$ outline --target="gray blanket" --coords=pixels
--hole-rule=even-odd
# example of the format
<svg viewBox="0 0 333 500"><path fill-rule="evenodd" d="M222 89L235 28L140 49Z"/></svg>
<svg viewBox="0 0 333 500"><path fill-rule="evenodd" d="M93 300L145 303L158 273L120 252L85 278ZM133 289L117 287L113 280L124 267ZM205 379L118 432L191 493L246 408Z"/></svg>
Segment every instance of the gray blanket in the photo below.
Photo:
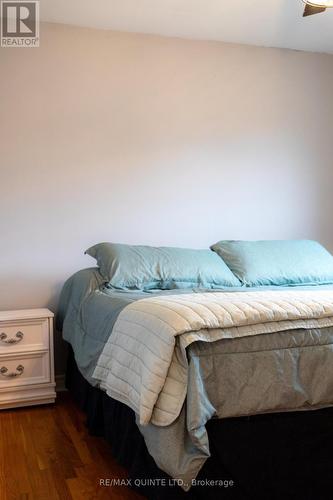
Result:
<svg viewBox="0 0 333 500"><path fill-rule="evenodd" d="M272 333L235 339L226 339L212 343L197 342L189 346L187 351L189 363L187 396L180 415L177 420L167 427L158 427L151 424L138 427L144 436L148 449L158 465L173 477L182 480L184 489L188 489L209 454L209 445L205 425L210 418L221 418L269 412L313 409L332 405L333 396L333 328L326 328ZM117 292L107 289L97 269L79 271L65 284L61 297L58 317L58 328L63 330L63 337L72 345L77 364L82 374L92 385L98 382L91 377L105 344L112 333L113 326L120 312L133 301L147 297L147 292ZM159 293L180 293L174 292L154 292Z"/></svg>

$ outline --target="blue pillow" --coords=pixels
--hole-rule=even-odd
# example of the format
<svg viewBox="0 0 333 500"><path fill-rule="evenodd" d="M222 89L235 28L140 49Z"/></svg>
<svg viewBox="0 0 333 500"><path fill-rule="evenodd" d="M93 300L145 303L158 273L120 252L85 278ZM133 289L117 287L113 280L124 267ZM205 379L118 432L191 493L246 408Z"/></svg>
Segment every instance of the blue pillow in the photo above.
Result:
<svg viewBox="0 0 333 500"><path fill-rule="evenodd" d="M209 249L198 250L164 247L134 246L122 244L100 243L88 249L86 253L96 259L103 278L109 282L109 286L118 289L144 290L157 288L162 289L187 288L199 287L206 288L237 287L241 286L240 282L232 273L220 257Z"/></svg>
<svg viewBox="0 0 333 500"><path fill-rule="evenodd" d="M211 247L224 261L243 284L250 286L273 285L284 286L329 284L333 283L333 257L327 250L316 241L306 240L275 240L270 241L220 241Z"/></svg>

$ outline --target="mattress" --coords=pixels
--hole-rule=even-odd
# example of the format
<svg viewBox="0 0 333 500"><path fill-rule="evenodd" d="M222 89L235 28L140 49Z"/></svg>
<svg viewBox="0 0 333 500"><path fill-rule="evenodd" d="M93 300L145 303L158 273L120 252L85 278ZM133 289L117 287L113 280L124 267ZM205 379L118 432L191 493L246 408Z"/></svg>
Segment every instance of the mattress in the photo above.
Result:
<svg viewBox="0 0 333 500"><path fill-rule="evenodd" d="M90 433L103 437L111 445L113 458L126 469L130 487L137 489L148 500L215 500L219 498L226 500L278 500L289 498L296 500L330 499L333 482L331 471L333 445L332 408L308 412L295 412L266 414L235 418L213 419L207 423L207 430L211 447L211 455L198 474L195 485L188 492L184 492L167 474L157 467L155 462L149 453L143 438L135 422L135 414L129 407L107 396L105 392L89 384L79 372L70 348L66 377L66 385L77 404L85 411L87 426Z"/></svg>
<svg viewBox="0 0 333 500"><path fill-rule="evenodd" d="M199 330L200 335L186 345L186 397L181 402L179 414L167 425L160 426L150 422L143 423L137 410L137 424L144 438L148 449L158 466L172 477L181 480L185 490L190 488L192 481L210 455L210 450L206 424L211 418L224 418L275 412L316 409L331 406L333 399L333 328L330 324L331 312L328 305L321 317L310 318L313 323L297 323L279 332L277 328L260 331L260 335L254 330L251 335L223 338L215 337L211 343L205 338L206 330ZM114 329L120 316L133 305L149 303L149 297L160 302L161 293L130 292L115 292L107 289L97 269L79 271L67 281L62 292L58 317L58 327L62 328L64 337L73 347L76 362L83 376L93 385L103 387L107 391L107 376L104 380L94 372L105 355L105 347L113 340ZM178 300L180 293L176 292L163 292L163 298ZM316 287L316 291L331 292L332 287ZM112 393L113 397L124 402L121 395ZM111 367L117 364L117 357L112 359ZM301 296L306 291L302 287ZM266 290L268 296L271 290Z"/></svg>

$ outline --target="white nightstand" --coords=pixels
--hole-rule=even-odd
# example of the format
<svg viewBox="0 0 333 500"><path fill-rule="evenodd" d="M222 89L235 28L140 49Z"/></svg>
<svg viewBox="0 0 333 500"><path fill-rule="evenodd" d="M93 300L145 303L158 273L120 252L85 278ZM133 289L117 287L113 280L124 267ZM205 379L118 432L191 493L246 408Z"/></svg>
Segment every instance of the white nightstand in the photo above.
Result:
<svg viewBox="0 0 333 500"><path fill-rule="evenodd" d="M54 368L53 335L53 313L47 309L33 309L29 310L7 311L0 312L0 409L48 403L54 403L56 395L55 391Z"/></svg>

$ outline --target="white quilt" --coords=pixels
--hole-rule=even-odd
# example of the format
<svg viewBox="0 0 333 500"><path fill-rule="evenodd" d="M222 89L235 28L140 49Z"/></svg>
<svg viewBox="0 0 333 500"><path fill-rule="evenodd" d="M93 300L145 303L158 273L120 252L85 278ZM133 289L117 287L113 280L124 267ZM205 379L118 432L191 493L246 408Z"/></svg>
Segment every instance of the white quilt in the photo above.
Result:
<svg viewBox="0 0 333 500"><path fill-rule="evenodd" d="M150 422L159 426L170 425L179 415L186 395L188 366L186 352L186 346L198 340L210 342L226 338L233 338L301 328L321 328L333 325L333 291L311 290L298 291L289 289L285 291L221 292L196 293L177 295L167 295L139 300L125 307L118 316L111 335L101 354L93 375L110 396L130 406L140 416L140 423L144 425Z"/></svg>

